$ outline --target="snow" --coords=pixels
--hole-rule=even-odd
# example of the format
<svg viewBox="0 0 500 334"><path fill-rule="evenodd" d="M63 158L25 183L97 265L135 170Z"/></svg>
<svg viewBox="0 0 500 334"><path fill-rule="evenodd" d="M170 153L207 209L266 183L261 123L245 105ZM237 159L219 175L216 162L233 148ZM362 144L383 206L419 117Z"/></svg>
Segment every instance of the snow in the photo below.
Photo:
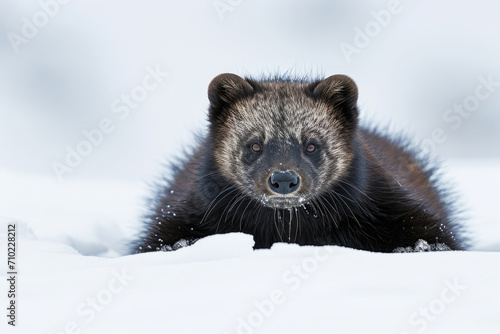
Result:
<svg viewBox="0 0 500 334"><path fill-rule="evenodd" d="M0 173L0 187L9 191L1 193L2 212L9 217L0 218L1 259L6 259L6 224L16 223L18 235L18 316L16 329L1 321L2 333L139 333L159 331L181 333L394 333L494 333L500 331L500 287L498 283L500 276L500 225L494 211L499 179L493 176L488 182L481 181L484 175L495 175L500 167L499 161L463 162L450 162L449 171L469 208L468 228L475 235L473 252L433 252L381 254L338 247L303 247L291 244L276 244L269 250L254 250L251 236L238 233L212 236L175 251L124 255L124 246L137 230L137 223L146 190L141 184L77 181L57 186L45 177L12 173ZM7 276L3 270L1 276L2 305L6 305ZM44 189L43 196L29 189ZM427 248L422 242L415 247ZM62 203L51 208L54 201Z"/></svg>
<svg viewBox="0 0 500 334"><path fill-rule="evenodd" d="M500 328L498 321L499 271L491 264L500 262L500 253L474 252L457 252L398 254L378 254L337 247L302 247L284 244L275 245L271 250L252 251L252 238L246 235L230 234L207 238L190 247L167 253L150 253L109 259L81 256L65 245L29 240L21 240L19 289L20 293L18 331L25 333L57 333L73 323L85 333L106 333L110 332L135 333L164 331L182 333L300 333L307 332L376 333L416 333L427 325L427 333L449 333L494 332Z"/></svg>

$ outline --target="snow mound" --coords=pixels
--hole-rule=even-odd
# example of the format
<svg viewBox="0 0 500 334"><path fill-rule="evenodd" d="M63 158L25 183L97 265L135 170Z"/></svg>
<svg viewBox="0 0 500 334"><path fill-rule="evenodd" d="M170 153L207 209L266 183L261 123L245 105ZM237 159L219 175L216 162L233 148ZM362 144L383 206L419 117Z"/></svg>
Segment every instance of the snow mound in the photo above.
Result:
<svg viewBox="0 0 500 334"><path fill-rule="evenodd" d="M426 252L406 254L389 254L373 253L340 247L303 247L291 244L276 244L270 249L252 251L253 241L251 236L238 233L206 237L193 245L173 252L153 252L113 258L83 256L67 245L24 238L20 239L18 288L19 294L18 322L15 331L10 327L6 333L88 333L142 333L164 331L179 333L374 333L471 333L492 333L500 331L496 301L500 299L499 269L492 264L500 262L500 253L474 252ZM6 279L2 273L0 289L7 292Z"/></svg>

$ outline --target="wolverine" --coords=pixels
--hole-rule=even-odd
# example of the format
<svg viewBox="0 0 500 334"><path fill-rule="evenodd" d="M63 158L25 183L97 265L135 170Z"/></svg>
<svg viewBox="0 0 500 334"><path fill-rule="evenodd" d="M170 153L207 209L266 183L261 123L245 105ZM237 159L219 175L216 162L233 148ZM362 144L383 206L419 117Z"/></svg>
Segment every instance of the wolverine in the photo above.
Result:
<svg viewBox="0 0 500 334"><path fill-rule="evenodd" d="M268 248L277 242L295 243L301 245L336 245L378 252L437 250L462 250L466 248L466 241L448 192L438 183L436 170L412 148L408 141L359 124L357 85L349 76L334 75L322 80L282 77L271 77L258 80L227 73L214 78L208 88L208 133L199 139L196 146L185 159L172 165L172 176L162 178L157 184L141 234L134 243L134 252L167 251L190 245L205 236L241 231L254 236L254 249Z"/></svg>

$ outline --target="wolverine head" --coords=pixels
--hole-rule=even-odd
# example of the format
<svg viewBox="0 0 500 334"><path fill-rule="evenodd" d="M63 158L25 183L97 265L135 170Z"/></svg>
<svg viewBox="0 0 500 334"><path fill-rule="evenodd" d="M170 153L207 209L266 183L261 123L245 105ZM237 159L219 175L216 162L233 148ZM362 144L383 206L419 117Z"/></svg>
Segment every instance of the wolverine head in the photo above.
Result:
<svg viewBox="0 0 500 334"><path fill-rule="evenodd" d="M353 158L353 140L358 122L357 99L358 95L356 85L352 79L344 75L336 75L317 81L271 79L259 81L251 79L244 79L234 74L221 74L213 79L208 88L210 132L210 140L217 168L225 179L245 194L271 208L289 208L296 207L327 192L335 182L349 172L350 163Z"/></svg>

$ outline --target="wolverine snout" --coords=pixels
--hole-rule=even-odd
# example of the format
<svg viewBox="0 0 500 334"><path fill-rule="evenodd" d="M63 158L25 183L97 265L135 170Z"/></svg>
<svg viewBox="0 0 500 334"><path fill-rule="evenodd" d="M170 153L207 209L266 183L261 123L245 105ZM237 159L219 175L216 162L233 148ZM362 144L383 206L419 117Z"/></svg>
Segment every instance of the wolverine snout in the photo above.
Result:
<svg viewBox="0 0 500 334"><path fill-rule="evenodd" d="M268 186L270 190L276 193L284 195L289 194L294 192L299 189L300 183L300 179L296 172L289 170L285 171L276 171L272 173L268 180Z"/></svg>

